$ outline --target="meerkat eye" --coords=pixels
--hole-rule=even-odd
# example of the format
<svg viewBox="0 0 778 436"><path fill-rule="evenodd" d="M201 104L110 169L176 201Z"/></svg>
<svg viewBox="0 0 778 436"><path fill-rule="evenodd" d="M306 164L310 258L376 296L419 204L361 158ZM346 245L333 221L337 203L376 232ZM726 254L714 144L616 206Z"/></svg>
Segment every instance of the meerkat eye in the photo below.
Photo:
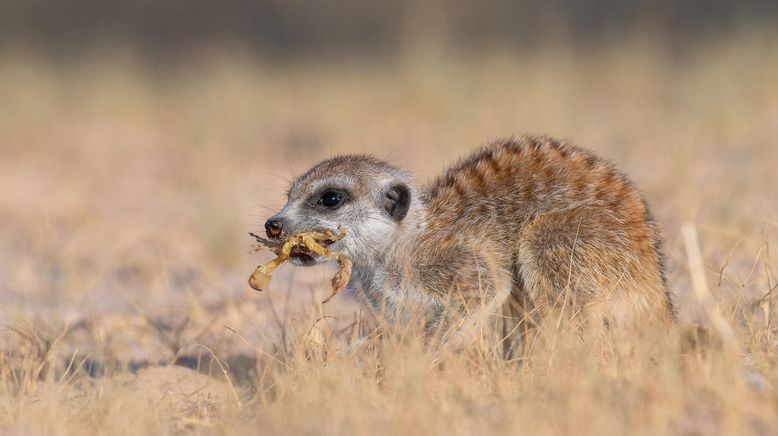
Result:
<svg viewBox="0 0 778 436"><path fill-rule="evenodd" d="M317 203L331 209L335 209L341 206L345 199L345 196L341 192L330 190L324 192L320 198Z"/></svg>

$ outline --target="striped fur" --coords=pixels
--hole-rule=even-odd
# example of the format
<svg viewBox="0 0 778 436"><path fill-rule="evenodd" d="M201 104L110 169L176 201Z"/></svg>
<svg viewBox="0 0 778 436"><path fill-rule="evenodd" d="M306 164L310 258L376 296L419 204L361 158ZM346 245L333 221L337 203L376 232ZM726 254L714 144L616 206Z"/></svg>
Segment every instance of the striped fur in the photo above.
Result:
<svg viewBox="0 0 778 436"><path fill-rule="evenodd" d="M522 328L541 321L550 312L568 305L573 313L608 322L638 322L644 317L672 320L673 308L665 277L660 235L648 207L633 183L610 163L581 148L546 137L519 137L494 142L456 163L427 186L420 186L405 172L369 156L341 156L320 163L293 183L287 206L277 216L288 220L290 232L319 228L346 227L349 236L336 248L347 252L354 261L354 278L349 286L394 326L408 325L411 320L420 320L429 334L463 324L479 325L485 313L509 313ZM304 200L322 186L338 186L353 193L350 203L334 214L323 214L304 207ZM408 215L401 222L393 222L380 208L384 187L394 182L407 185L412 195Z"/></svg>

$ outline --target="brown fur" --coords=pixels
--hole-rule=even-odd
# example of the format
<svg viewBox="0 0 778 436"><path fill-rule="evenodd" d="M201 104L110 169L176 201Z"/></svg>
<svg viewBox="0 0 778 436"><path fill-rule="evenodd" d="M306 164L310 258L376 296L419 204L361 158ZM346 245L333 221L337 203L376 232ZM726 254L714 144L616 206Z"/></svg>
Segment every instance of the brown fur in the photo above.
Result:
<svg viewBox="0 0 778 436"><path fill-rule="evenodd" d="M290 201L279 216L297 223L292 229L326 224L350 227L352 239L346 238L344 249L354 260L353 288L395 325L403 325L420 316L428 333L447 330L474 314L501 312L508 321L503 331L525 331L556 310L598 323L618 324L641 322L649 319L670 320L674 314L664 275L660 236L646 204L633 184L610 163L585 150L547 137L521 137L495 142L459 162L425 187L416 187L407 173L368 156L345 156L324 161L297 180L290 191ZM332 212L314 212L299 201L324 186L346 185L356 206ZM373 203L391 183L407 184L412 197L408 216L391 222ZM378 228L368 224L380 221Z"/></svg>

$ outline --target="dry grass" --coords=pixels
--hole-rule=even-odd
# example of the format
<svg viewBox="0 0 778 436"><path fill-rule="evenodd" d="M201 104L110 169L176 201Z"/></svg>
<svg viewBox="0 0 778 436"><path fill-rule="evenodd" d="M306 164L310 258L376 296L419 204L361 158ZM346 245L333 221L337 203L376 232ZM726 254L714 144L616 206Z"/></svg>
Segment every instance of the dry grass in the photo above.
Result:
<svg viewBox="0 0 778 436"><path fill-rule="evenodd" d="M577 53L558 46L522 55L502 51L453 58L420 52L378 65L342 60L329 64L270 66L239 54L209 54L171 71L149 70L124 55L98 56L72 64L51 64L20 52L0 57L0 324L0 432L11 434L138 434L178 432L300 434L481 434L485 433L576 434L776 434L778 426L778 359L775 318L778 253L778 61L774 34L703 44L692 54L672 55L647 42L627 43L599 52ZM427 351L412 341L368 340L346 352L338 351L369 328L370 319L345 295L322 307L332 270L280 268L268 293L250 291L245 280L257 264L271 256L247 255L251 232L280 204L289 179L323 156L346 151L374 152L428 178L464 152L490 139L527 131L571 138L618 162L641 185L665 230L672 282L687 317L706 320L732 341L720 346L684 349L676 333L620 332L583 342L563 329L548 328L528 358L508 363L496 357L487 340L459 353ZM163 364L181 363L213 377Z"/></svg>

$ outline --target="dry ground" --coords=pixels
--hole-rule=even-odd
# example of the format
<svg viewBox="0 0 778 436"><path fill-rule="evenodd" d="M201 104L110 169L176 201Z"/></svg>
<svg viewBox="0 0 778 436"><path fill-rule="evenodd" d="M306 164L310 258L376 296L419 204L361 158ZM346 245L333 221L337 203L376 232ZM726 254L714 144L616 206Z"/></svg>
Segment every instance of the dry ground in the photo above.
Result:
<svg viewBox="0 0 778 436"><path fill-rule="evenodd" d="M555 46L522 55L505 51L453 56L418 52L383 62L264 63L235 51L210 52L168 70L145 68L130 55L102 53L72 63L48 62L20 51L0 56L0 374L0 434L136 434L184 432L286 434L468 434L499 433L554 434L778 434L778 356L775 325L778 270L778 40L772 34L702 44L690 53L670 53L644 40L586 53ZM689 350L680 346L677 336L630 334L583 343L563 328L549 328L528 358L507 363L497 357L486 341L460 353L437 353L412 343L373 340L344 353L342 347L369 328L370 318L345 295L321 307L332 269L282 267L268 292L256 293L245 284L249 273L269 255L248 255L249 236L283 200L286 183L318 159L346 151L371 152L407 167L424 180L462 154L489 139L528 132L567 137L614 160L640 184L658 216L666 238L670 278L687 319L717 320L734 334L725 345ZM697 252L681 232L684 222L699 236L703 266L694 263ZM691 291L706 291L714 298L705 309Z"/></svg>

